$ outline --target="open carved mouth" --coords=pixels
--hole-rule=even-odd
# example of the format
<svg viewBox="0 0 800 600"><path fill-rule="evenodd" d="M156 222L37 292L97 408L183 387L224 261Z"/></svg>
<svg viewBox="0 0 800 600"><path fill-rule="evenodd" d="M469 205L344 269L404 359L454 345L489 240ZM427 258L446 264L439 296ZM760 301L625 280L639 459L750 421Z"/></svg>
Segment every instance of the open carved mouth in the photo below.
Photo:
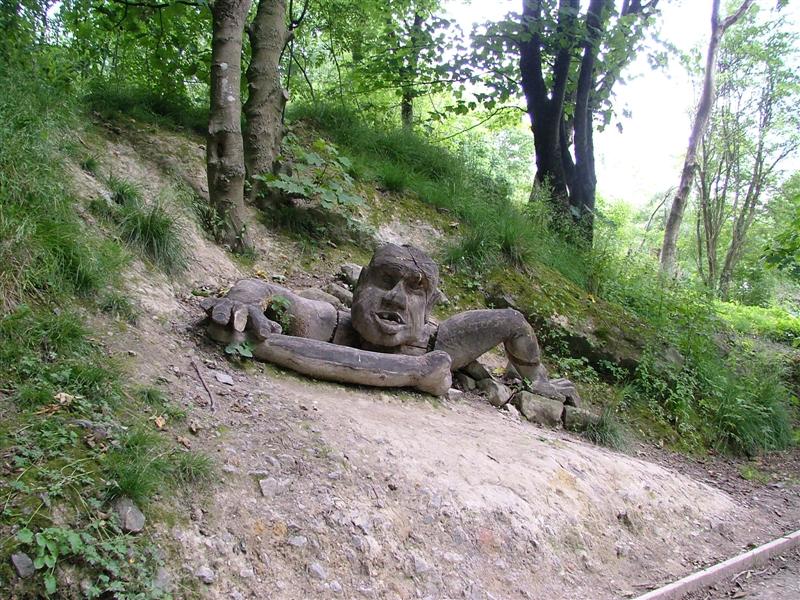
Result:
<svg viewBox="0 0 800 600"><path fill-rule="evenodd" d="M398 324L405 324L405 321L398 313L389 311L380 311L375 313L378 318L382 321Z"/></svg>

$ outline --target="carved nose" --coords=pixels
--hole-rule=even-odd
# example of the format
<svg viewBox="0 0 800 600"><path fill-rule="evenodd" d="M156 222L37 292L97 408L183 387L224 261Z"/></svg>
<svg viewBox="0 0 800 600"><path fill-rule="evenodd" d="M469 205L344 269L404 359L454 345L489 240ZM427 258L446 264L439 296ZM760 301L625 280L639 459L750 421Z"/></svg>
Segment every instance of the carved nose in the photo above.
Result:
<svg viewBox="0 0 800 600"><path fill-rule="evenodd" d="M385 302L388 306L398 308L405 308L407 303L407 299L404 287L402 281L398 281L396 285L390 290L388 292L385 297Z"/></svg>

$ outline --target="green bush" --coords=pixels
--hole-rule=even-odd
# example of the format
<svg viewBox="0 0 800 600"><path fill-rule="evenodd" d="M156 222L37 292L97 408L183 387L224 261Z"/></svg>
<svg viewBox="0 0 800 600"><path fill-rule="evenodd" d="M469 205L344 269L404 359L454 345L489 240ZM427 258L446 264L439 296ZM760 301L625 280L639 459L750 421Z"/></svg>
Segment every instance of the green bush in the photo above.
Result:
<svg viewBox="0 0 800 600"><path fill-rule="evenodd" d="M132 84L96 78L89 87L85 101L91 109L109 120L121 114L129 115L139 120L165 126L189 129L201 134L206 134L208 123L208 106L200 105L180 95L166 91L158 92Z"/></svg>
<svg viewBox="0 0 800 600"><path fill-rule="evenodd" d="M756 306L748 306L732 303L718 302L715 307L721 317L737 331L743 334L761 336L777 342L788 342L796 345L800 343L800 318L791 314L783 308L775 307L764 308Z"/></svg>

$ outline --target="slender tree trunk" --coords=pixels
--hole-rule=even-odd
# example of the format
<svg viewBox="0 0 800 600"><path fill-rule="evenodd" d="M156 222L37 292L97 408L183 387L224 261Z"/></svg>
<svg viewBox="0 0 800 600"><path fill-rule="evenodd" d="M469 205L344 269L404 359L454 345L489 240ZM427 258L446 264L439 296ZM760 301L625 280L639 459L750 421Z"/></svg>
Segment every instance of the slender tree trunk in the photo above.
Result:
<svg viewBox="0 0 800 600"><path fill-rule="evenodd" d="M252 179L255 175L272 173L275 161L279 154L283 133L282 115L289 93L282 87L279 64L282 52L289 38L286 19L286 0L260 0L255 18L248 30L251 48L251 59L246 73L248 88L248 97L244 107L246 117L245 140L245 156L248 174L251 180L250 201L254 200L258 192L258 181Z"/></svg>
<svg viewBox="0 0 800 600"><path fill-rule="evenodd" d="M596 60L604 17L613 6L612 0L591 0L587 11L586 24L587 32L579 72L575 103L574 122L575 173L571 188L570 205L573 217L578 219L587 241L591 245L592 240L596 185L596 177L593 142L593 112L590 104L591 94L594 88Z"/></svg>
<svg viewBox="0 0 800 600"><path fill-rule="evenodd" d="M423 18L421 13L415 11L409 42L411 47L408 61L408 65L404 70L406 71L404 79L410 82L415 77L420 51L419 45L422 32L422 28ZM409 129L413 128L413 121L414 113L413 104L416 94L412 85L408 84L403 89L401 103L401 121L404 128Z"/></svg>
<svg viewBox="0 0 800 600"><path fill-rule="evenodd" d="M213 27L211 66L209 127L207 142L207 173L210 201L222 224L222 229L219 233L220 241L227 244L234 250L242 250L246 244L243 216L243 191L245 172L243 145L241 130L241 101L240 94L242 39L245 21L251 0L217 0L211 7Z"/></svg>
<svg viewBox="0 0 800 600"><path fill-rule="evenodd" d="M690 136L680 181L666 224L661 253L660 264L661 271L671 274L675 271L677 243L681 223L697 167L697 150L707 125L714 98L714 80L718 48L724 32L738 20L752 4L754 0L745 0L734 14L720 22L719 13L720 0L712 0L711 35L707 52L703 86L701 95Z"/></svg>

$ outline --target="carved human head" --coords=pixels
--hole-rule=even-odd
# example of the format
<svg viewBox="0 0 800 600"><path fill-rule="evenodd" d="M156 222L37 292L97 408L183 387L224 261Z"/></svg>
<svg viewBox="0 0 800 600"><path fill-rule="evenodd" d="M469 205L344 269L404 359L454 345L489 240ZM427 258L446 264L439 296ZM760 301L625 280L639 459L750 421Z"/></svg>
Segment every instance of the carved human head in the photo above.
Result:
<svg viewBox="0 0 800 600"><path fill-rule="evenodd" d="M439 296L438 288L439 274L437 265L420 249L410 245L399 246L389 243L381 246L376 250L368 266L363 269L355 287L352 308L352 325L364 340L377 346L394 347L419 341L434 305Z"/></svg>

